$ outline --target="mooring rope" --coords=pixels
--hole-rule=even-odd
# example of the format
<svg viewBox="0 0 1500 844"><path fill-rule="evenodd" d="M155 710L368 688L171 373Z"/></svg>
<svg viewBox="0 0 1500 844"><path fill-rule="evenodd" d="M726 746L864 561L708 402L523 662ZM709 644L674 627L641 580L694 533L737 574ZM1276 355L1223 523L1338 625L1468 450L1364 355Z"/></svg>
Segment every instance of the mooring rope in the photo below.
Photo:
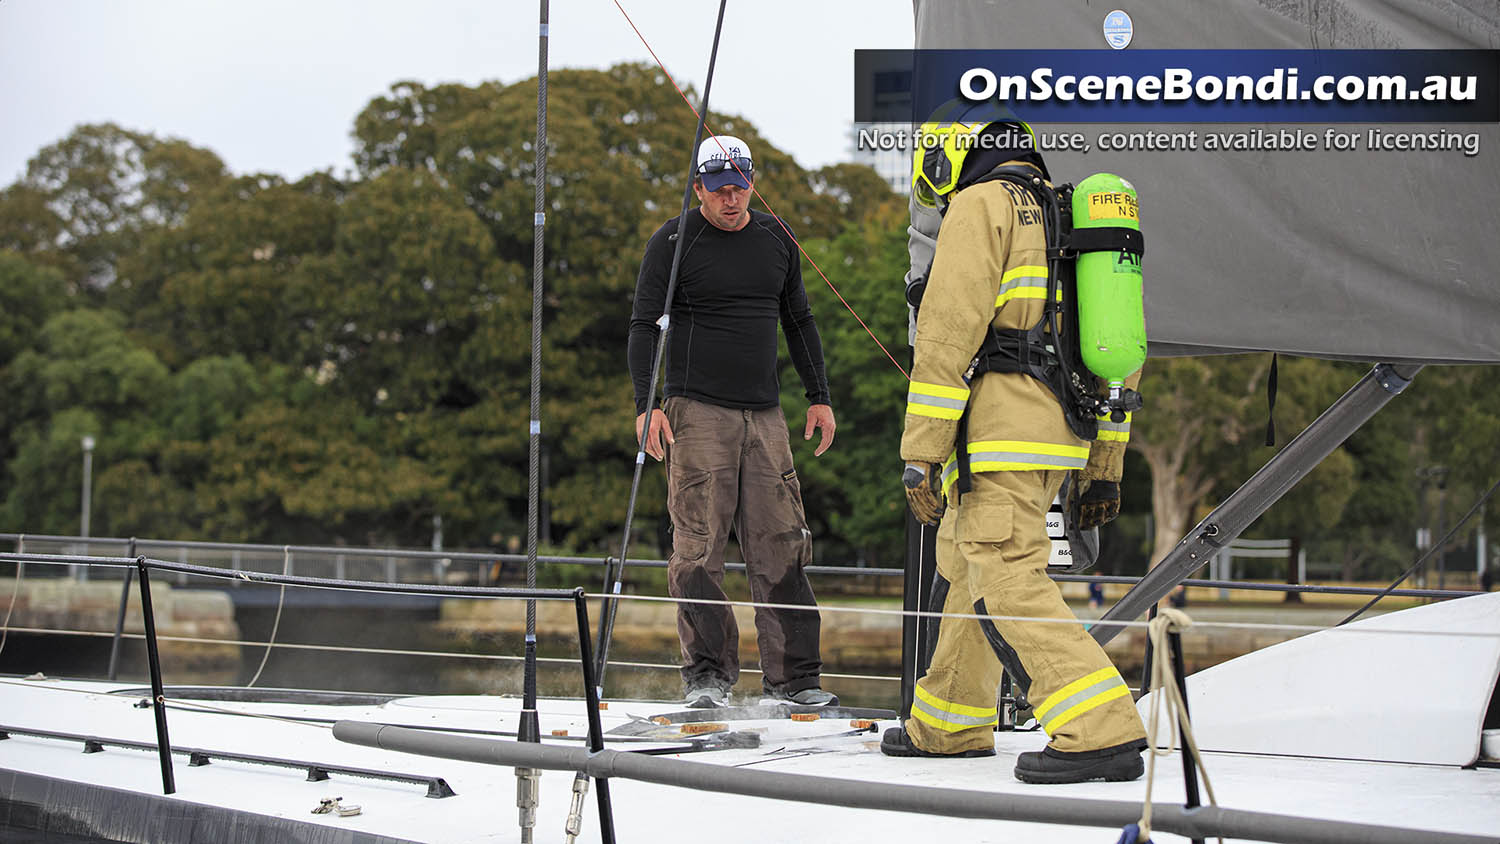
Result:
<svg viewBox="0 0 1500 844"><path fill-rule="evenodd" d="M24 563L17 562L16 573L12 593L3 623L0 627L0 652L2 652L8 639L11 618L19 595L19 587L24 574ZM25 534L21 534L17 541L17 554L24 554Z"/></svg>
<svg viewBox="0 0 1500 844"><path fill-rule="evenodd" d="M1180 633L1193 625L1192 619L1185 613L1174 608L1164 608L1149 624L1148 634L1154 655L1149 691L1152 696L1147 734L1147 760L1146 787L1137 841L1149 841L1151 832L1152 794L1157 757L1171 756L1173 746L1181 746L1184 753L1191 753L1198 773L1202 778L1211 806L1218 807L1212 786L1192 730L1186 704L1172 672L1168 643L1169 633ZM1164 710L1171 723L1171 740L1162 748L1158 748L1157 738L1160 718Z"/></svg>
<svg viewBox="0 0 1500 844"><path fill-rule="evenodd" d="M277 606L271 633L266 645L266 649L262 657L260 664L251 680L247 684L247 688L254 687L261 675L267 663L279 629L279 625L282 615L286 590L286 584L282 584L279 591ZM289 576L290 572L291 558L290 546L283 546L284 555L282 576Z"/></svg>

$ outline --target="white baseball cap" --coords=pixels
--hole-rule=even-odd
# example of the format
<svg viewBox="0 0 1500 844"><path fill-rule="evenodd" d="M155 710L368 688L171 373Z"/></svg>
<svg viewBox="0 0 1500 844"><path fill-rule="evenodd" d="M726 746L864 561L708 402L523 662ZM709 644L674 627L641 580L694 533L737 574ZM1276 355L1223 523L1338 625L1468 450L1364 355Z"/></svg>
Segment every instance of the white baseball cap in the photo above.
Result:
<svg viewBox="0 0 1500 844"><path fill-rule="evenodd" d="M705 190L712 192L730 184L749 190L753 171L753 160L748 144L739 138L725 135L705 139L698 148L696 175L701 180Z"/></svg>

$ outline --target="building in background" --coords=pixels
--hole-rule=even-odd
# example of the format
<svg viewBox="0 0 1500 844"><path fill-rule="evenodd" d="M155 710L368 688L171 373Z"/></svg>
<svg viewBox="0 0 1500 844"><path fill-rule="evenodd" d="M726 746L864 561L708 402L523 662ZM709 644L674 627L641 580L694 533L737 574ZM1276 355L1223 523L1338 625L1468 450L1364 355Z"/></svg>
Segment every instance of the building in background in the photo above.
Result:
<svg viewBox="0 0 1500 844"><path fill-rule="evenodd" d="M904 195L910 191L912 158L911 139L911 125L904 123L855 123L850 129L850 160L854 163L870 166L896 192Z"/></svg>

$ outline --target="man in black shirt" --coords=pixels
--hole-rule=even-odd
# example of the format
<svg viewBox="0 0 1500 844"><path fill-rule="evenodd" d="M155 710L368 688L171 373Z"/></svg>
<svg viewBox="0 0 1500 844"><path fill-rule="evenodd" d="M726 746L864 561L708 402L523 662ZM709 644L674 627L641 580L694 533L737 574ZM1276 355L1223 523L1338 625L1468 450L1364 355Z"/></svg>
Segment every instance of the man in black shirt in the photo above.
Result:
<svg viewBox="0 0 1500 844"><path fill-rule="evenodd" d="M818 456L833 443L835 429L819 336L802 282L798 248L775 216L748 209L753 163L748 145L738 138L720 136L701 143L693 188L701 205L683 217L683 248L670 315L663 409L651 409L644 450L668 466L668 508L673 524L673 551L669 564L669 591L673 597L723 601L723 552L732 525L746 563L754 602L809 606L809 610L756 608L755 614L764 692L774 699L805 705L830 705L838 699L820 688L820 619L804 567L811 561L811 542L780 404L776 336L779 323L809 401L804 440L819 430ZM678 621L688 706L723 706L739 674L737 625L731 608L720 604L680 603ZM654 344L658 335L679 224L677 217L664 224L648 242L635 293L627 356L635 388L637 441L646 425Z"/></svg>

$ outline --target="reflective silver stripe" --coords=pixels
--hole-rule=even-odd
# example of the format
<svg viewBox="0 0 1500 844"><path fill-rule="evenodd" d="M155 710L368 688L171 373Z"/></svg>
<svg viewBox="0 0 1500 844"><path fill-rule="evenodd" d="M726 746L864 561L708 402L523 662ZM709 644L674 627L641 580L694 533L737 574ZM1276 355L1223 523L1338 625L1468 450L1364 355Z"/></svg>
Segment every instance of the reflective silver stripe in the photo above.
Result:
<svg viewBox="0 0 1500 844"><path fill-rule="evenodd" d="M1087 465L1087 456L1075 457L1012 451L988 451L970 453L971 469L982 463L1013 464L1028 464L1071 469L1081 469Z"/></svg>
<svg viewBox="0 0 1500 844"><path fill-rule="evenodd" d="M1129 432L1130 428L1130 419L1128 415L1125 421L1118 423L1110 421L1106 415L1099 418L1098 429L1102 431L1105 430L1123 432Z"/></svg>
<svg viewBox="0 0 1500 844"><path fill-rule="evenodd" d="M908 395L908 404L920 404L962 411L967 404L967 400L959 399L938 397L911 391Z"/></svg>
<svg viewBox="0 0 1500 844"><path fill-rule="evenodd" d="M1024 277L1016 278L1001 285L998 291L997 297L1003 297L1022 287L1035 288L1045 291L1048 280L1044 277Z"/></svg>

